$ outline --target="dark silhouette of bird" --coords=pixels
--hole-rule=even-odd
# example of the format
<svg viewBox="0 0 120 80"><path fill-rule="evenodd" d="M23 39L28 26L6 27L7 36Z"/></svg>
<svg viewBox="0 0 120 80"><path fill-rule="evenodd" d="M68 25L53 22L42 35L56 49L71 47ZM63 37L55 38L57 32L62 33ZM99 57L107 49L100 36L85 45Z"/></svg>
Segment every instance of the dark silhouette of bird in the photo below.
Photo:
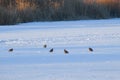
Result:
<svg viewBox="0 0 120 80"><path fill-rule="evenodd" d="M88 49L90 50L88 51L93 52L93 49L91 48Z"/></svg>
<svg viewBox="0 0 120 80"><path fill-rule="evenodd" d="M70 53L65 49L64 48L64 53L66 54Z"/></svg>
<svg viewBox="0 0 120 80"><path fill-rule="evenodd" d="M12 52L13 52L13 48L11 48L7 51Z"/></svg>
<svg viewBox="0 0 120 80"><path fill-rule="evenodd" d="M44 44L43 47L46 48L47 46L48 45Z"/></svg>
<svg viewBox="0 0 120 80"><path fill-rule="evenodd" d="M53 48L51 49L50 50L49 52L53 52Z"/></svg>

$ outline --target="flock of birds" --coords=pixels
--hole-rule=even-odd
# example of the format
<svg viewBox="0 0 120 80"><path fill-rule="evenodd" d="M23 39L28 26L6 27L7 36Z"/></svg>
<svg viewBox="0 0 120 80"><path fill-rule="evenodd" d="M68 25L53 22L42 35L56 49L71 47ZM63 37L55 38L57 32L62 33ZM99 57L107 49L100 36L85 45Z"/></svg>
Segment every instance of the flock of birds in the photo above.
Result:
<svg viewBox="0 0 120 80"><path fill-rule="evenodd" d="M9 52L13 52L14 50L15 49L11 48L7 51ZM64 53L67 54L69 53L69 51L65 49L64 48ZM93 52L93 49L89 47L88 50L91 52ZM52 53L54 50L54 48L53 48L48 51ZM47 47L46 43L45 45L43 45L44 48L48 48Z"/></svg>

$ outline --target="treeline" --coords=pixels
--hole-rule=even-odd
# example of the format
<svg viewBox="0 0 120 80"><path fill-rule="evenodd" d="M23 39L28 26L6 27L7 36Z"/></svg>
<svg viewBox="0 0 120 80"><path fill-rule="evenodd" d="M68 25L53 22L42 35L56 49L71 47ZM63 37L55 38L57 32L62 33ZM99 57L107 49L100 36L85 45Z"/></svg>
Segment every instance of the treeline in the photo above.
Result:
<svg viewBox="0 0 120 80"><path fill-rule="evenodd" d="M120 1L118 0L114 1L114 2L111 0L111 2L103 4L99 3L98 3L93 0L93 2L91 3L86 2L86 0L0 0L0 25L7 25L21 23L36 21L53 21L70 20L88 19L103 19L107 18L120 17Z"/></svg>

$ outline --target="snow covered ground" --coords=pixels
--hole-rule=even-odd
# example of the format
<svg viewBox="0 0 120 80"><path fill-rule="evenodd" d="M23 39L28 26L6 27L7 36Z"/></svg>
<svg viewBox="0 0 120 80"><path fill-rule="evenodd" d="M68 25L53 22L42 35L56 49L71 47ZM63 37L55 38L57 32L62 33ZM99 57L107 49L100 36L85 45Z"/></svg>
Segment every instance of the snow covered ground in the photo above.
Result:
<svg viewBox="0 0 120 80"><path fill-rule="evenodd" d="M119 80L120 78L119 73L120 75L120 19L110 19L106 20L90 20L72 21L50 22L35 22L22 24L6 26L0 26L0 80ZM88 47L92 47L94 51L92 52L88 51ZM69 52L69 54L64 54L64 49L67 49ZM7 51L11 48L15 49L12 53ZM53 53L48 52L51 48L55 48L54 49ZM47 48L43 48L43 44L47 44Z"/></svg>

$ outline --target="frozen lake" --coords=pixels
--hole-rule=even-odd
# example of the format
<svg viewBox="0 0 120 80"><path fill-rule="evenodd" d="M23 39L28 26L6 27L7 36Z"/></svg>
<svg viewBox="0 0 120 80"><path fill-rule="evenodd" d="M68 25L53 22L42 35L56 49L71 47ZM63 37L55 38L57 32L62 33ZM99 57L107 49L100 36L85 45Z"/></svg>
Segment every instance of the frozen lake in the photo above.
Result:
<svg viewBox="0 0 120 80"><path fill-rule="evenodd" d="M0 26L0 80L81 80L79 79L86 80L119 80L120 78L119 73L120 75L120 19L109 19L107 20L92 20L72 21L50 22L35 22L22 24L6 26ZM70 54L64 54L64 49L68 50ZM93 48L94 52L91 52L87 49L90 47ZM13 52L8 52L9 48L14 48ZM47 44L47 48L43 48L43 44ZM54 49L52 53L48 51L53 48Z"/></svg>

